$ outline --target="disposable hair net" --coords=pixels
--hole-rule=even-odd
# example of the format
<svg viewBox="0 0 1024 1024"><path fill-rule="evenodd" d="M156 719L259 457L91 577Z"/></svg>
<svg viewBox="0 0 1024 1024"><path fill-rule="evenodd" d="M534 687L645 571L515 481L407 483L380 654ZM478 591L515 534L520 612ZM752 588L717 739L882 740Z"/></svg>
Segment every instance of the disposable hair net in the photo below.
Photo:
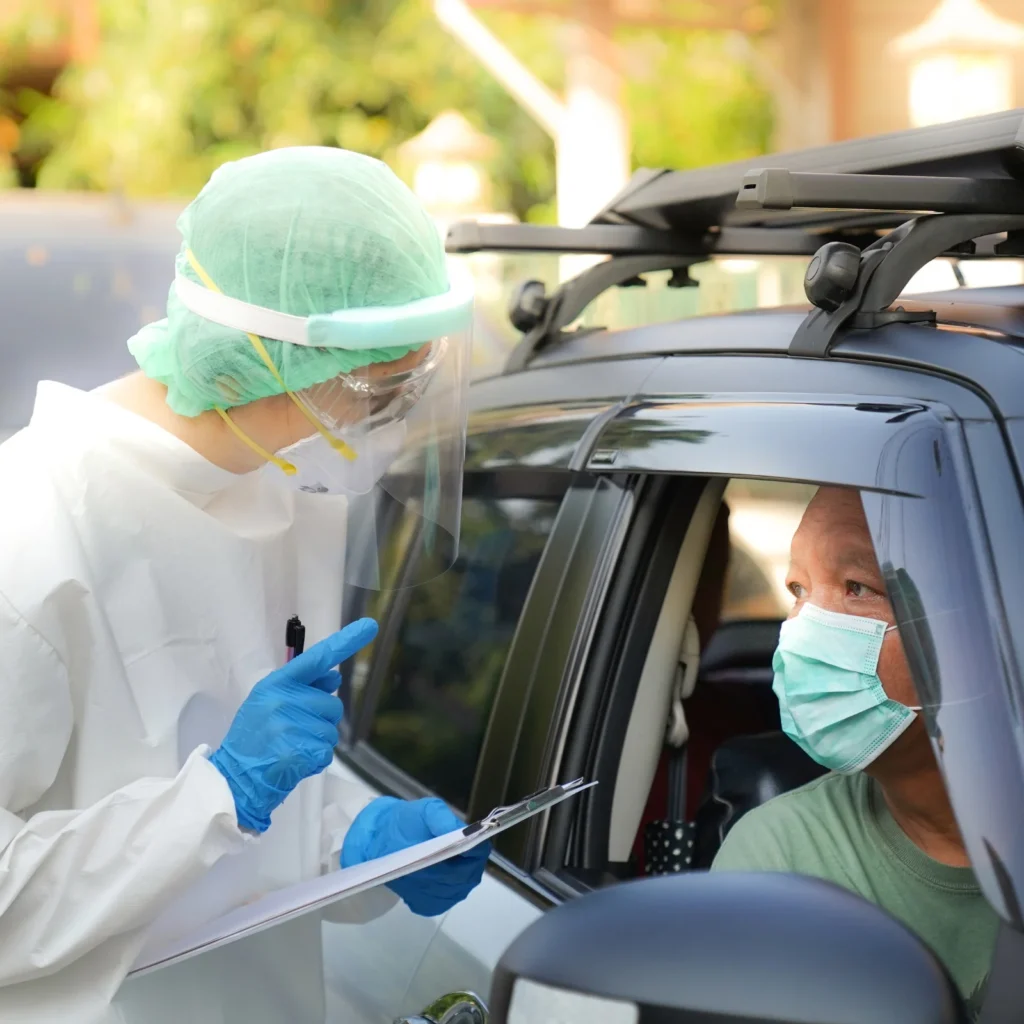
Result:
<svg viewBox="0 0 1024 1024"><path fill-rule="evenodd" d="M439 231L411 192L382 162L355 153L323 147L298 147L272 151L222 166L177 221L184 241L175 266L178 275L248 303L303 317L350 309L398 306L444 294L450 285ZM165 320L148 325L129 341L129 348L145 375L166 385L171 409L190 418L215 408L229 408L288 391L298 392L369 364L400 359L418 345L373 348L313 347L264 338L264 346L279 373L278 379L243 331L225 327L188 310L172 286ZM210 279L201 281L188 252Z"/></svg>

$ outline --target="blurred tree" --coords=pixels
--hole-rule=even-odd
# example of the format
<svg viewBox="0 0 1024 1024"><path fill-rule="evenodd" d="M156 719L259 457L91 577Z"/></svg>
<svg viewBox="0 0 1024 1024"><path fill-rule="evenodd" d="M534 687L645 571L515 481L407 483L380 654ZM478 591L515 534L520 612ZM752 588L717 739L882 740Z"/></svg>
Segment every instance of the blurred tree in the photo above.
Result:
<svg viewBox="0 0 1024 1024"><path fill-rule="evenodd" d="M91 59L68 65L50 97L24 88L15 102L22 117L19 158L43 187L116 190L139 196L193 195L220 163L271 147L300 144L338 145L392 160L399 144L419 131L441 110L455 107L503 144L492 168L498 202L522 217L545 221L553 216L554 148L545 134L435 21L429 0L176 0L98 0L103 41ZM728 54L723 38L696 33L633 32L620 39L631 70L630 104L637 164L682 167L764 151L770 132L770 103L747 69ZM490 23L535 72L557 89L562 83L558 20L494 13Z"/></svg>

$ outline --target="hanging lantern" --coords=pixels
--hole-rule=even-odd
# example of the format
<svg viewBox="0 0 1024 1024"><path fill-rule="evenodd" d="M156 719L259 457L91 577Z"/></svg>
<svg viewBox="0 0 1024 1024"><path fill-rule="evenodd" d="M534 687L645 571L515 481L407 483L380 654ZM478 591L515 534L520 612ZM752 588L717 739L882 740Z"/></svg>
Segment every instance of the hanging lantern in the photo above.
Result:
<svg viewBox="0 0 1024 1024"><path fill-rule="evenodd" d="M995 14L980 0L941 0L934 11L921 25L893 41L892 50L909 60L909 81L908 100L910 120L913 126L923 126L1001 111L1014 106L1015 91L1012 52L1024 46L1024 27Z"/></svg>
<svg viewBox="0 0 1024 1024"><path fill-rule="evenodd" d="M430 213L445 219L459 218L489 210L491 185L486 168L487 162L494 157L497 147L496 142L473 127L464 116L455 111L447 111L438 115L422 132L399 147L399 156L413 165L413 189Z"/></svg>

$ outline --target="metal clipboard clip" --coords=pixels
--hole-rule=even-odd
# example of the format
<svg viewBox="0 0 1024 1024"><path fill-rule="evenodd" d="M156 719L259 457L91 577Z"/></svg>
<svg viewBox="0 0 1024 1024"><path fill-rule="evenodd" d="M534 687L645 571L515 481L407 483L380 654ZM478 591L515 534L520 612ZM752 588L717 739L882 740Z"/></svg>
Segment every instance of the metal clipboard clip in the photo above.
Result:
<svg viewBox="0 0 1024 1024"><path fill-rule="evenodd" d="M496 808L483 818L465 827L463 834L468 837L483 831L500 831L526 819L576 793L596 785L596 782L586 783L582 777L573 781L538 791L515 804Z"/></svg>

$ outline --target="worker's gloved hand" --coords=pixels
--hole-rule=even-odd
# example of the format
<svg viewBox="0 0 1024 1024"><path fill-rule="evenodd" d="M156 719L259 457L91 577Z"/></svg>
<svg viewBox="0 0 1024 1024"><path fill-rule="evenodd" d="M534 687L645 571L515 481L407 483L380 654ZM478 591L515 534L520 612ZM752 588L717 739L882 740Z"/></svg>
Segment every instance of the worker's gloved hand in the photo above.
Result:
<svg viewBox="0 0 1024 1024"><path fill-rule="evenodd" d="M368 805L356 818L346 835L341 856L341 866L345 868L387 855L463 827L463 823L453 814L442 800L434 798L406 801L390 797L381 797ZM482 843L468 852L388 883L387 887L400 897L416 915L429 917L441 914L463 900L480 883L490 851L490 843Z"/></svg>
<svg viewBox="0 0 1024 1024"><path fill-rule="evenodd" d="M377 623L366 617L352 623L257 683L240 707L221 746L211 756L210 760L226 779L234 797L239 826L261 833L269 829L271 813L303 779L319 773L331 763L343 712L342 702L335 694L341 680L335 668L376 637Z"/></svg>

